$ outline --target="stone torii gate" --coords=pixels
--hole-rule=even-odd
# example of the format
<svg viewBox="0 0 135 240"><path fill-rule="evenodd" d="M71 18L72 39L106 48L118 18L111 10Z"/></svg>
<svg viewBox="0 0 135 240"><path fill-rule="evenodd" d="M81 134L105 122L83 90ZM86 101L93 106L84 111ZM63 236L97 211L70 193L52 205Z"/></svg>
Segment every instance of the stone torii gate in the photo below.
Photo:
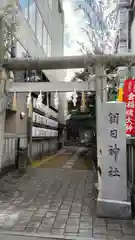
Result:
<svg viewBox="0 0 135 240"><path fill-rule="evenodd" d="M103 112L103 108L105 104L106 100L106 82L106 77L103 70L109 66L123 66L135 61L135 54L118 55L120 54L112 55L85 55L81 56L61 57L54 57L43 59L36 59L32 60L26 59L14 59L4 60L4 51L1 50L0 57L1 72L0 77L0 99L6 99L7 95L9 91L14 92L27 92L30 90L33 92L42 90L43 91L55 91L56 87L55 83L46 83L42 82L38 83L10 83L8 75L8 71L15 71L27 69L34 70L56 69L83 68L89 66L94 66L96 71L95 72L96 75L91 77L89 83L75 83L57 82L57 91L65 92L69 91L73 91L74 89L84 91L91 91L91 81L94 81L95 85L96 97L96 106L97 128L97 156L99 157L102 148L101 143L104 139L102 139L102 129L101 125L105 123L102 121ZM110 199L104 199L104 196L101 194L102 192L104 182L99 176L99 192L98 205L99 215L106 216L108 215L110 217L115 207L118 211L125 210L126 213L125 216L130 216L131 205L126 198L120 200L115 199L115 201ZM4 136L4 132L5 114L6 109L0 106L0 164L2 159ZM0 21L0 49L4 49L4 32L3 28L2 21ZM108 185L108 197L110 190ZM112 211L108 211L108 207L112 209ZM105 210L105 213L102 211Z"/></svg>

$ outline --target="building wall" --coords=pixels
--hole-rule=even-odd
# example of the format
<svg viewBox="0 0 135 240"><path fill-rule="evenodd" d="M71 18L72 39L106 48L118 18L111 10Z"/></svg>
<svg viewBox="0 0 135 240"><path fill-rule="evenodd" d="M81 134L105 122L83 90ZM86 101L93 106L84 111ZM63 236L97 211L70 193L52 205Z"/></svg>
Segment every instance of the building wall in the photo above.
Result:
<svg viewBox="0 0 135 240"><path fill-rule="evenodd" d="M39 0L18 0L19 7L19 11L17 19L18 24L16 38L17 36L17 44L16 55L21 58L25 56L25 55L30 56L33 58L44 58L47 56L63 56L64 22L64 15L63 11L59 11L60 2L62 7L62 0ZM64 81L65 75L65 70L45 70L44 72L50 81L54 81L56 82L60 80ZM52 106L54 106L54 95L52 92L51 101ZM21 80L21 76L19 73L20 78Z"/></svg>
<svg viewBox="0 0 135 240"><path fill-rule="evenodd" d="M26 102L27 94L22 93L18 93L17 95L16 93L17 107L17 111L15 112L7 111L6 116L5 132L8 133L12 133L20 135L27 135L27 107ZM25 114L25 116L22 120L20 117L21 112L24 112Z"/></svg>
<svg viewBox="0 0 135 240"><path fill-rule="evenodd" d="M117 0L117 5L118 9L117 14L117 19L118 29L116 39L114 52L116 52L120 54L127 53L129 52L129 0ZM122 88L124 83L125 77L128 73L128 68L125 66L121 66L123 67L118 67L119 81L119 87Z"/></svg>
<svg viewBox="0 0 135 240"><path fill-rule="evenodd" d="M36 0L29 0L32 4L27 9L22 7L23 12L20 11L19 18L18 16L19 25L23 27L19 28L18 27L17 36L24 47L31 57L36 57L43 58L47 56L63 56L64 50L64 15L63 11L60 11L60 1L62 6L62 1L56 0L55 1L51 0L45 0L47 1L41 0L42 1ZM65 77L65 70L44 70L45 73L49 80L55 82L59 81L63 81ZM37 18L39 12L42 19L42 24L43 26L41 30L40 35L42 35L42 40L43 41L39 42L40 39L37 31L40 27L40 22ZM51 105L54 106L54 93L51 93ZM32 22L31 17L31 13L33 13L32 16L36 15L33 19L35 20L35 24L30 25ZM65 100L65 94L62 99L60 97L61 105ZM60 119L60 121L64 122L64 114ZM17 54L20 50L20 47L17 48ZM28 0L26 0L25 1L27 5ZM62 115L62 110L60 110L61 114ZM57 83L56 85L56 91L57 89ZM20 0L20 5L21 3L22 0ZM25 19L23 18L25 14ZM26 29L25 31L22 29Z"/></svg>
<svg viewBox="0 0 135 240"><path fill-rule="evenodd" d="M131 43L131 47L130 51L133 53L135 53L135 40L134 42L135 34L135 19L134 17L131 27L130 37ZM134 65L131 69L131 74L134 78L135 76L135 67Z"/></svg>
<svg viewBox="0 0 135 240"><path fill-rule="evenodd" d="M17 17L17 26L18 24L16 35L17 42L16 47L16 58L23 58L27 56L34 58L43 58L53 56L63 56L63 45L64 23L64 16L63 12L59 12L59 0L17 0L19 5L19 11ZM18 137L21 138L21 146L26 147L27 145L27 111L26 100L27 94L17 94L17 112L7 111L6 116L5 132L8 134L8 140L5 136L4 155L3 161L2 163L2 167L13 164L15 163L16 149L15 145ZM57 138L54 139L44 140L44 137L42 141L35 140L32 144L32 158L40 156L43 154L55 152L57 149ZM64 80L64 70L60 71L44 71L46 76L48 77L50 81L55 81ZM7 0L4 2L0 1L0 10L2 6L3 8L3 3L10 4L12 0ZM20 117L20 113L23 112L26 114L23 120ZM10 29L10 21L7 21L7 25L8 25ZM10 57L9 49L6 56ZM53 106L53 94L52 96L51 102ZM16 79L21 81L21 74L20 79ZM63 98L61 104L61 106L63 102Z"/></svg>
<svg viewBox="0 0 135 240"><path fill-rule="evenodd" d="M134 42L135 34L135 17L132 23L131 30L131 52L133 52L134 54L135 50L135 40Z"/></svg>

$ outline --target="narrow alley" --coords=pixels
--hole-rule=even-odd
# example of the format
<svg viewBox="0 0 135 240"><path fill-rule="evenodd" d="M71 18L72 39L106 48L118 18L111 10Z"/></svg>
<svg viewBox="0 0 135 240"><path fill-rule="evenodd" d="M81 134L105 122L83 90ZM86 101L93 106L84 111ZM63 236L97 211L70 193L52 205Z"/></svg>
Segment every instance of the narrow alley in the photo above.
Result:
<svg viewBox="0 0 135 240"><path fill-rule="evenodd" d="M92 162L85 165L85 161L81 166L80 154L82 149L75 148L66 150L58 156L48 162L44 162L40 167L29 167L24 175L20 175L16 172L9 173L1 179L0 184L0 234L6 234L43 237L52 238L68 238L72 239L74 238L105 239L134 239L135 235L134 225L132 220L126 221L114 219L102 219L96 218L96 191L94 185L94 172L92 168ZM54 159L55 159L55 169L53 166ZM56 164L57 159L59 159L57 167ZM62 162L62 156L63 158L63 165Z"/></svg>

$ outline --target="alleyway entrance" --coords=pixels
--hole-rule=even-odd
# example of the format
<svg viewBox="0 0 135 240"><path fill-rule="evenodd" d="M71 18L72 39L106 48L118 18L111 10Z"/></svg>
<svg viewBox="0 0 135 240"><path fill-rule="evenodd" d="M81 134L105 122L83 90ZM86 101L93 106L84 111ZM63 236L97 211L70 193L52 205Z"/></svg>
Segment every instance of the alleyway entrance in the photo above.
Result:
<svg viewBox="0 0 135 240"><path fill-rule="evenodd" d="M60 152L52 157L46 158L42 160L37 162L33 162L33 167L48 168L59 168L65 169L84 170L92 170L93 168L93 163L90 155L87 155L87 151L89 151L85 148L81 148L73 146L68 146L70 147L65 147L65 149L60 151Z"/></svg>
<svg viewBox="0 0 135 240"><path fill-rule="evenodd" d="M58 165L53 168L52 165L53 160L38 167L28 168L27 172L23 175L18 175L18 172L13 172L3 177L0 182L0 234L5 233L9 234L33 236L42 236L55 239L64 237L72 239L79 237L93 239L100 239L98 238L107 239L120 239L124 237L124 239L134 239L135 233L133 221L123 221L116 219L102 219L96 218L96 191L94 185L94 171L87 166L82 166L81 157L78 159L78 155L82 149L78 148L65 150L63 157L68 155L61 165L61 155ZM49 169L47 164L51 164Z"/></svg>

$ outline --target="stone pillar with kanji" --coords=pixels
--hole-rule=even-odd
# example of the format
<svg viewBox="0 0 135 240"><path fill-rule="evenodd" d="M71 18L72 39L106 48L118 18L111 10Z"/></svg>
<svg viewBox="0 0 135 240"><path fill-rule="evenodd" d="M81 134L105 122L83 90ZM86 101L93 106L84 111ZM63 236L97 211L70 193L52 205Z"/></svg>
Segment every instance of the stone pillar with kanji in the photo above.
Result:
<svg viewBox="0 0 135 240"><path fill-rule="evenodd" d="M127 185L127 175L126 142L126 107L125 103L121 102L108 102L104 104L103 111L103 124L101 127L102 145L102 149L100 149L100 160L98 168L100 176L99 190L97 204L97 216L102 217L125 218L126 219L131 217L131 203L129 198L128 200Z"/></svg>

